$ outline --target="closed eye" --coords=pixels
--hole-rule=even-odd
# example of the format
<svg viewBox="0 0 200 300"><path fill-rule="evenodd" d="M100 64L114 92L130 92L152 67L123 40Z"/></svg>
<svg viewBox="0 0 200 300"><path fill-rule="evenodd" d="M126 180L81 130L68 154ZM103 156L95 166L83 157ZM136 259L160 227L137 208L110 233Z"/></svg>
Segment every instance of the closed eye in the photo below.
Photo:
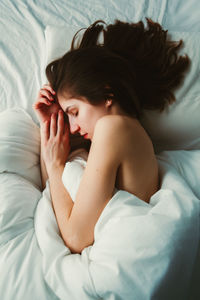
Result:
<svg viewBox="0 0 200 300"><path fill-rule="evenodd" d="M65 111L65 112L68 116L71 115L71 116L76 117L78 116L78 110L70 109L68 107Z"/></svg>

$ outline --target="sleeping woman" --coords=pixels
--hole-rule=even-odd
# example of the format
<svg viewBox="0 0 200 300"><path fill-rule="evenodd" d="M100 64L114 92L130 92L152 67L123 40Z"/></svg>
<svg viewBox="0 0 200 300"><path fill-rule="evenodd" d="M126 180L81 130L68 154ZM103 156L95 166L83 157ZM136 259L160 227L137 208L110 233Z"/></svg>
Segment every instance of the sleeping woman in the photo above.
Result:
<svg viewBox="0 0 200 300"><path fill-rule="evenodd" d="M159 181L158 166L151 139L140 123L143 110L162 110L175 99L173 92L178 87L189 64L189 57L177 55L177 53L183 41L172 42L159 24L148 19L146 28L142 22L134 23L126 23L119 21L106 26L103 21L97 21L86 30L80 42L76 43L76 34L72 42L71 50L62 57L50 63L45 70L49 83L43 86L39 92L34 108L40 122L41 130L41 164L43 183L49 177L50 189L54 211L63 240L72 253L81 253L84 248L94 243L94 231L95 225L103 210L114 194L116 189L128 191L149 204L151 196L159 189ZM78 134L91 141L86 167L77 193L75 202L73 202L61 179L64 168L70 152L70 134ZM99 43L99 36L103 33L104 43Z"/></svg>

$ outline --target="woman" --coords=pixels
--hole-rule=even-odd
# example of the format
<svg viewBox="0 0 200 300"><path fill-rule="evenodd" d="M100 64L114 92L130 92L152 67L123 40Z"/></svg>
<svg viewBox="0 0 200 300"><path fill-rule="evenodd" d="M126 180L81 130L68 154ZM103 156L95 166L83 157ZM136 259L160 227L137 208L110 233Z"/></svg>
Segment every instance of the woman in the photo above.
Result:
<svg viewBox="0 0 200 300"><path fill-rule="evenodd" d="M41 89L34 107L41 124L41 152L43 167L47 172L46 176L49 180L53 206L61 234L65 243L72 253L79 253L94 242L94 227L101 213L114 194L115 189L121 189L133 194L148 203L151 197L159 188L159 180L158 167L152 143L148 135L140 123L143 109L158 109L162 111L166 105L175 100L173 91L180 83L189 64L188 56L178 56L177 52L182 42L175 42L168 40L167 32L162 29L160 25L147 19L147 29L142 22L132 24L119 21L104 28L101 21L97 21L86 30L79 45L75 46L75 36L72 42L71 50L62 57L47 65L46 72L49 83ZM60 180L70 152L69 127L72 134L78 133L91 142L87 163L77 194L75 204ZM100 33L103 33L104 39L103 44L98 42ZM69 126L64 120L64 113L68 116Z"/></svg>

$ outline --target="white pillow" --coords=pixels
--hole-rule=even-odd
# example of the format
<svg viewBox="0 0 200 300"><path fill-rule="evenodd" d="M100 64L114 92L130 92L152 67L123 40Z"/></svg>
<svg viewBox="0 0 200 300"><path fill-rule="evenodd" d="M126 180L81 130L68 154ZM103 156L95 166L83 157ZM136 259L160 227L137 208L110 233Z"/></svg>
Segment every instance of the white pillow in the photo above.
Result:
<svg viewBox="0 0 200 300"><path fill-rule="evenodd" d="M0 113L0 129L1 127L0 136L0 173L7 172L11 173L15 173L23 177L39 188L41 188L41 181L39 160L40 152L40 132L39 128L33 121L28 113L24 110L20 108L16 108L12 109L8 109Z"/></svg>
<svg viewBox="0 0 200 300"><path fill-rule="evenodd" d="M200 149L200 86L199 82L200 70L200 58L199 54L200 44L200 34L193 32L169 32L174 40L178 40L183 39L184 45L180 53L187 53L191 60L191 67L185 78L183 85L175 92L176 102L171 105L162 113L154 111L145 111L142 123L152 139L156 153L164 150L191 149ZM57 27L55 26L47 26L45 30L46 48L46 59L44 69L46 64L62 55L70 49L71 42L73 35L81 28L74 26ZM44 75L44 80L46 83L46 79Z"/></svg>

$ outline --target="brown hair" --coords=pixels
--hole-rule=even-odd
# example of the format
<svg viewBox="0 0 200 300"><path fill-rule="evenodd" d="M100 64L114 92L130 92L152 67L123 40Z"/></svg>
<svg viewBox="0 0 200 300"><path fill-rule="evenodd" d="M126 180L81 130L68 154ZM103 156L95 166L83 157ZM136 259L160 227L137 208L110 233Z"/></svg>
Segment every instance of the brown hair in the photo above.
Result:
<svg viewBox="0 0 200 300"><path fill-rule="evenodd" d="M57 93L64 93L65 91L73 97L84 97L91 103L95 105L109 98L117 102L123 110L131 116L139 118L143 109L158 110L162 111L168 103L175 101L174 90L179 86L182 81L184 73L189 65L189 59L187 55L179 57L177 53L182 44L182 39L178 42L170 40L167 33L159 24L147 18L147 26L141 21L137 23L127 23L116 20L114 24L107 25L104 29L103 21L97 21L89 27L84 33L80 42L76 43L77 34L74 36L71 47L71 50L62 57L50 63L46 69L46 74L50 84ZM104 41L100 44L99 39L101 33L103 33Z"/></svg>

